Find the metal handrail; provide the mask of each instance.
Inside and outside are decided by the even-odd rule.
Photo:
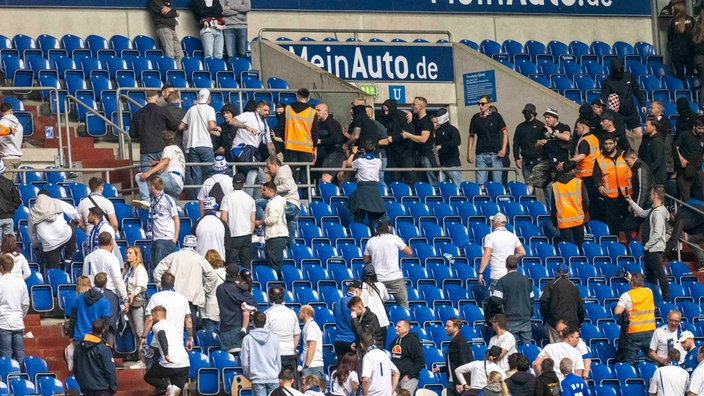
[[[102,114],[87,105],[73,95],[67,94],[65,98],[66,110],[69,106],[71,100],[72,101],[84,108],[90,113],[98,117],[113,128],[117,128],[120,138],[127,137],[128,141],[128,156],[129,164],[133,164],[132,143],[131,137],[129,135],[122,127],[116,124],[111,120],[107,118]],[[68,140],[67,145],[68,147],[69,167],[72,167],[72,156],[70,148],[70,133],[67,133],[67,138]],[[69,123],[69,112],[67,110],[65,114],[67,126]],[[134,189],[134,180],[130,177],[130,189]],[[120,158],[124,159],[123,153],[121,152]]]
[[[373,33],[394,34],[407,34],[417,36],[420,34],[425,35],[425,34],[446,35],[449,42],[453,41],[451,32],[446,30],[418,30],[374,29],[341,29],[337,28],[321,29],[297,28],[263,28],[259,30],[258,37],[259,41],[263,39],[263,33],[270,32],[276,32],[283,33],[287,32],[304,33],[352,33],[355,40],[358,40],[359,34]],[[346,42],[339,42],[344,44]],[[349,44],[354,44],[353,42]]]
[[[60,89],[53,87],[23,87],[12,86],[8,87],[0,87],[0,92],[9,91],[49,91],[50,101],[52,94],[55,95],[56,112],[57,122],[57,128],[59,144],[58,152],[59,164],[61,166],[65,165],[63,159],[63,143],[62,130],[61,117],[60,94]],[[69,131],[68,124],[66,124],[66,135],[69,136]],[[68,151],[70,152],[70,146]]]
[[[666,193],[665,197],[671,200],[675,203],[675,213],[677,213],[679,205],[684,206],[698,214],[704,216],[704,211],[700,210],[676,197],[673,196]],[[685,239],[680,237],[678,241],[683,242],[691,247],[699,250],[704,251],[698,244],[694,244],[689,242]],[[677,255],[678,261],[681,261],[681,249],[679,243],[676,246],[677,251]]]

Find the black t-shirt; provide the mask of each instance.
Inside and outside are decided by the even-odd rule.
[[[476,154],[491,153],[489,152],[497,153],[501,150],[503,141],[503,134],[506,128],[506,124],[499,113],[491,112],[485,116],[478,113],[473,116],[471,120],[469,130],[470,136],[476,136]]]
[[[433,125],[430,119],[430,116],[426,114],[426,116],[420,119],[414,114],[413,119],[413,125],[417,135],[420,135],[423,130],[426,130],[430,132],[429,136],[425,143],[417,143],[415,144],[417,152],[424,153],[432,151],[434,144],[435,140],[433,134]]]
[[[569,149],[570,141],[562,141],[546,130],[543,139],[547,139],[547,143],[543,147],[543,159],[553,162],[561,162],[566,161],[569,157]],[[552,130],[554,133],[571,132],[570,126],[559,122]]]
[[[691,131],[679,133],[679,135],[674,143],[677,148],[679,148],[680,153],[690,164],[696,168],[700,168],[702,164],[702,157],[704,153],[703,141],[700,137],[693,135],[695,134]],[[679,165],[679,159],[677,162]]]
[[[516,128],[513,140],[514,155],[514,159],[517,160],[522,158],[527,161],[540,158],[540,150],[536,147],[536,143],[538,140],[543,138],[545,130],[544,123],[534,118],[532,121],[525,121],[520,123]]]

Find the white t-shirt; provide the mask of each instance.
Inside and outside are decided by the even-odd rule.
[[[494,346],[495,345],[507,351],[503,358],[497,364],[505,371],[509,370],[508,357],[512,354],[517,352],[516,347],[516,341],[514,335],[507,331],[503,335],[499,336],[498,334],[494,336],[490,339],[488,347]]]
[[[357,174],[356,178],[358,182],[379,182],[379,172],[382,165],[382,161],[378,158],[368,159],[360,157],[356,159],[352,162],[352,169],[356,170]]]
[[[185,326],[185,319],[187,315],[190,316],[191,312],[188,300],[181,294],[172,290],[163,290],[156,293],[150,298],[146,308],[145,315],[146,316],[150,315],[151,309],[161,304],[166,310],[166,321],[170,323],[182,334]]]
[[[376,282],[375,285],[379,291],[378,296],[374,290],[370,288],[368,284],[363,283],[360,296],[365,306],[369,308],[377,317],[380,325],[380,327],[386,327],[390,323],[388,319],[387,312],[384,302],[389,300],[389,295],[386,286],[380,282]]]
[[[221,220],[216,216],[211,214],[212,215],[206,215],[198,221],[195,234],[197,238],[197,243],[196,250],[201,256],[205,256],[208,250],[212,249],[217,250],[223,260],[226,260],[225,237],[225,226]]]
[[[117,294],[122,298],[127,297],[126,288],[122,276],[120,264],[118,260],[113,253],[103,249],[98,249],[85,257],[83,267],[83,274],[89,277],[93,284],[95,275],[102,272],[106,273],[107,277],[107,282],[105,288],[112,291]]]
[[[23,254],[20,253],[16,255],[12,254],[9,255],[13,257],[14,265],[11,273],[21,279],[26,279],[31,275],[31,271],[29,267],[28,262]]]
[[[220,184],[221,188],[223,192],[223,197],[232,192],[233,190],[232,181],[232,177],[222,173],[216,173],[204,181],[202,186],[198,194],[197,199],[200,201],[204,201],[209,195],[211,190],[215,184]],[[219,204],[222,205],[222,202]]]
[[[0,276],[0,329],[7,330],[24,330],[24,315],[23,306],[29,307],[29,298],[27,288],[24,282],[20,282],[13,273]]]
[[[590,359],[592,358],[591,354],[591,350],[587,345],[582,338],[580,338],[576,348],[579,352],[581,355],[583,359]]]
[[[294,355],[295,346],[293,340],[294,336],[301,333],[298,318],[295,312],[283,304],[274,304],[264,312],[267,316],[267,321],[265,327],[271,330],[279,339],[279,349],[281,356],[289,356]]]
[[[649,391],[647,391],[651,394],[655,393],[659,396],[684,395],[687,389],[687,384],[689,380],[689,376],[686,370],[677,366],[668,365],[657,368],[650,382]]]
[[[152,221],[152,240],[172,240],[175,236],[175,226],[173,217],[178,215],[178,210],[175,202],[173,198],[162,191],[160,195],[152,199],[151,204],[152,206],[157,205],[154,209],[156,213],[155,217]]]
[[[162,152],[162,158],[169,158],[170,160],[163,172],[166,173],[170,173],[174,176],[173,178],[180,187],[182,188],[184,184],[185,170],[185,156],[182,150],[176,145],[165,146]]]
[[[189,367],[190,365],[188,354],[183,344],[183,336],[182,331],[178,331],[178,328],[173,325],[166,320],[161,320],[153,325],[152,330],[154,334],[154,339],[158,341],[157,335],[160,331],[164,331],[168,345],[168,354],[170,362],[166,360],[161,345],[158,346],[162,352],[159,363],[162,367],[169,368],[178,368]]]
[[[57,215],[54,222],[43,221],[35,226],[30,220],[30,236],[36,232],[36,239],[41,245],[44,253],[55,249],[67,242],[71,238],[73,231],[66,221],[63,215]],[[73,220],[78,220],[79,216],[74,206],[71,205],[64,201],[58,200],[62,211],[69,218]]]
[[[393,364],[388,356],[384,351],[372,346],[364,356],[362,366],[362,378],[369,378],[368,396],[387,396],[393,394],[392,383],[392,373],[399,373],[397,367]]]
[[[89,223],[87,218],[88,218],[89,209],[95,206],[92,202],[88,197],[83,197],[79,203],[77,210],[80,217],[85,225],[86,229],[86,235],[90,235],[90,233],[93,227],[93,224]],[[98,193],[94,192],[89,194],[89,195],[103,211],[106,215],[110,215],[115,213],[114,204],[108,199]]]
[[[483,389],[487,384],[487,375],[493,371],[496,371],[500,373],[503,381],[507,378],[503,369],[493,362],[481,360],[477,360],[458,367],[455,370],[455,376],[460,384],[466,385],[465,374],[470,372],[471,380],[470,388],[475,389]]]
[[[688,389],[688,392],[691,392],[699,396],[704,395],[704,363],[700,362],[696,368],[692,373]]]
[[[655,329],[650,344],[650,349],[656,352],[659,357],[666,358],[669,350],[679,345],[678,341],[679,337],[679,328],[671,332],[666,325],[664,325]]]
[[[15,134],[11,134],[0,137],[0,158],[14,159],[18,159],[22,157],[21,144],[22,146],[24,130],[22,125],[14,114],[9,114],[0,118],[0,125],[10,127],[14,127],[16,130]]]
[[[331,393],[336,396],[347,396],[352,394],[353,383],[359,384],[358,374],[354,371],[350,371],[346,380],[344,381],[341,387],[338,382],[334,377],[335,371],[333,371],[333,375],[330,377],[331,389]]]
[[[373,237],[368,240],[364,252],[365,256],[371,256],[371,262],[375,270],[377,277],[380,282],[386,282],[404,278],[399,265],[399,251],[406,247],[405,242],[398,236],[391,234],[381,234],[383,235]]]
[[[573,370],[584,370],[584,364],[582,356],[578,350],[565,342],[558,342],[560,343],[549,344],[545,346],[538,356],[542,358],[552,358],[556,366],[565,358],[570,358],[573,362]],[[564,380],[564,376],[558,369],[556,372],[557,376],[560,381]]]
[[[226,211],[228,215],[227,223],[230,230],[231,237],[237,237],[252,234],[251,214],[256,212],[256,204],[253,198],[248,194],[241,190],[235,190],[224,196],[221,205],[221,211]]]
[[[188,125],[188,129],[184,132],[183,139],[183,145],[186,150],[197,147],[207,147],[212,148],[212,144],[211,137],[208,125],[209,121],[216,121],[216,112],[212,106],[205,104],[195,104],[190,107],[182,120],[182,122]]]
[[[259,132],[256,135],[243,128],[238,129],[233,141],[233,147],[243,143],[250,146],[257,147],[261,144],[267,144],[271,142],[271,138],[269,126],[265,119],[263,119],[255,112],[244,112],[234,118],[246,125],[253,128]]]
[[[522,245],[516,235],[506,230],[505,227],[499,227],[484,237],[483,248],[491,248],[492,252],[489,260],[490,272],[490,279],[497,280],[507,274],[506,263],[506,258],[514,254],[516,249]]]
[[[323,334],[317,323],[312,318],[305,323],[302,331],[303,337],[303,349],[301,357],[304,363],[307,355],[308,347],[308,341],[316,341],[315,353],[309,367],[322,367],[324,364],[322,352],[322,345],[323,343],[322,338]]]

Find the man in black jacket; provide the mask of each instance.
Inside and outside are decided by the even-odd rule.
[[[435,131],[435,147],[441,168],[445,168],[442,172],[446,180],[448,179],[458,187],[460,186],[462,181],[461,163],[459,155],[459,147],[461,143],[461,139],[460,134],[457,128],[449,123],[449,114],[446,109],[441,109],[431,118]]]
[[[252,306],[258,306],[251,294],[244,291],[251,286],[251,273],[249,273],[249,279],[240,279],[239,268],[239,264],[231,264],[227,266],[225,282],[218,286],[216,290],[216,296],[220,313],[220,334],[222,350],[227,350],[233,353],[240,351],[242,342],[244,336],[241,332],[243,323],[242,302]],[[242,275],[247,276],[248,271]]]
[[[632,192],[630,198],[642,208],[647,209],[651,207],[650,196],[650,192],[653,186],[657,184],[663,185],[654,181],[649,162],[642,158],[639,158],[633,150],[629,149],[623,154],[624,160],[631,169],[632,175],[631,180]],[[629,213],[624,222],[623,226],[628,241],[636,239],[640,226],[645,219],[634,214],[629,206]],[[641,148],[645,145],[646,140],[644,138]],[[654,140],[659,140],[659,137],[653,137]]]
[[[327,168],[341,168],[345,159],[345,155],[341,147],[345,141],[345,137],[343,134],[341,124],[330,115],[328,105],[324,103],[319,103],[315,108],[318,121],[318,150],[316,162],[316,167]],[[332,171],[322,171],[320,177],[320,181],[331,183],[338,172]]]
[[[410,332],[410,322],[405,319],[400,319],[396,324],[395,329],[397,337],[391,344],[391,359],[398,369],[400,373],[400,380],[397,389],[405,389],[414,394],[418,384],[421,369],[425,368],[425,363],[421,344],[418,338],[417,334]]]
[[[87,396],[107,396],[112,395],[117,392],[117,386],[116,371],[114,363],[112,359],[113,355],[112,350],[101,338],[104,331],[104,321],[100,319],[96,319],[92,324],[91,333],[85,335],[76,348],[74,358],[74,363],[73,372],[83,394]]]
[[[525,121],[517,125],[513,138],[514,158],[517,167],[521,169],[524,181],[528,179],[533,167],[540,159],[542,152],[543,151],[536,147],[537,142],[545,135],[545,124],[536,118],[537,112],[535,105],[531,103],[527,103],[522,111]],[[528,186],[530,194],[534,186]]]
[[[162,132],[166,130],[178,130],[180,120],[171,119],[170,114],[157,105],[159,95],[159,91],[155,90],[150,90],[146,92],[146,98],[147,104],[141,109],[136,112],[132,117],[129,132],[131,138],[140,138],[140,160],[141,170],[145,172],[151,169],[153,161],[160,162],[162,152],[165,146],[162,140]]]
[[[177,10],[173,8],[171,0],[150,0],[148,6],[152,21],[155,27],[156,35],[159,40],[165,56],[174,58],[177,68],[181,69],[181,60],[184,54],[175,28],[178,23],[177,18],[179,14]]]
[[[645,133],[640,147],[638,151],[638,156],[643,162],[647,163],[652,175],[653,182],[656,184],[664,185],[668,173],[667,170],[665,144],[660,135],[662,125],[655,115],[647,115],[645,125]],[[669,120],[665,121],[669,124]]]
[[[387,155],[388,157],[387,168],[412,168],[415,164],[415,158],[413,152],[413,142],[409,139],[403,139],[402,132],[407,132],[415,134],[415,129],[408,121],[406,115],[403,111],[398,110],[397,101],[390,99],[383,103],[382,108],[384,115],[382,122],[387,130],[389,144],[387,148]],[[392,181],[402,181],[408,184],[413,184],[413,176],[412,172],[392,172]]]
[[[14,234],[14,223],[13,218],[15,210],[21,206],[22,204],[17,187],[14,185],[13,181],[1,176],[7,169],[1,158],[0,161],[0,238],[6,234]]]
[[[636,149],[640,144],[640,138],[642,134],[641,121],[640,116],[633,100],[633,96],[635,96],[639,104],[642,113],[646,113],[645,101],[642,92],[638,83],[630,72],[625,72],[624,67],[620,59],[616,57],[611,59],[611,71],[609,77],[602,83],[601,94],[601,99],[606,102],[610,94],[614,93],[618,95],[620,102],[618,113],[622,115],[626,124],[627,129],[631,131],[631,136],[629,137],[630,145]]]
[[[365,307],[361,297],[355,296],[348,301],[347,306],[351,311],[351,327],[356,338],[356,350],[361,352],[360,343],[363,334],[369,334],[374,337],[377,348],[381,349],[385,349],[385,345],[383,345],[383,341],[385,338],[385,328],[381,328],[378,318],[369,308]]]
[[[556,273],[556,278],[545,286],[542,293],[539,306],[541,314],[544,318],[547,325],[550,342],[555,343],[561,341],[562,337],[558,333],[556,329],[557,322],[562,320],[570,326],[579,327],[584,320],[584,308],[582,299],[578,289],[574,283],[568,279],[569,267],[567,264],[559,264],[555,271]]]
[[[445,327],[446,334],[452,338],[448,347],[446,355],[446,365],[442,367],[436,367],[432,368],[433,373],[446,372],[448,377],[448,381],[447,396],[459,396],[459,392],[456,391],[456,384],[460,383],[454,378],[456,368],[473,361],[473,355],[469,348],[466,340],[460,331],[462,324],[462,318],[452,318],[447,320]]]

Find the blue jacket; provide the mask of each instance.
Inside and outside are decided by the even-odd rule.
[[[586,385],[585,381],[581,378],[572,373],[566,375],[561,383],[562,392],[562,396],[566,396],[583,395],[588,394]]]
[[[694,370],[698,365],[699,363],[697,358],[697,354],[698,348],[695,347],[694,349],[686,354],[682,367],[683,368],[691,375]]]
[[[279,374],[281,367],[281,360],[278,337],[269,330],[261,328],[255,328],[248,335],[243,338],[240,354],[240,358],[243,371],[246,377],[253,383],[277,383]]]
[[[117,392],[117,383],[115,366],[112,360],[112,349],[100,339],[92,334],[86,334],[84,338],[76,348],[74,356],[74,374],[78,383],[83,391],[91,391],[110,390],[113,392]]]
[[[111,316],[110,307],[110,303],[98,289],[92,289],[82,293],[77,297],[76,304],[76,317],[73,340],[79,341],[83,339],[86,334],[90,333],[93,320],[104,319],[108,325]]]
[[[350,343],[355,342],[356,338],[351,327],[351,310],[346,306],[353,296],[353,294],[348,292],[334,307],[334,314],[336,322],[335,341]]]

